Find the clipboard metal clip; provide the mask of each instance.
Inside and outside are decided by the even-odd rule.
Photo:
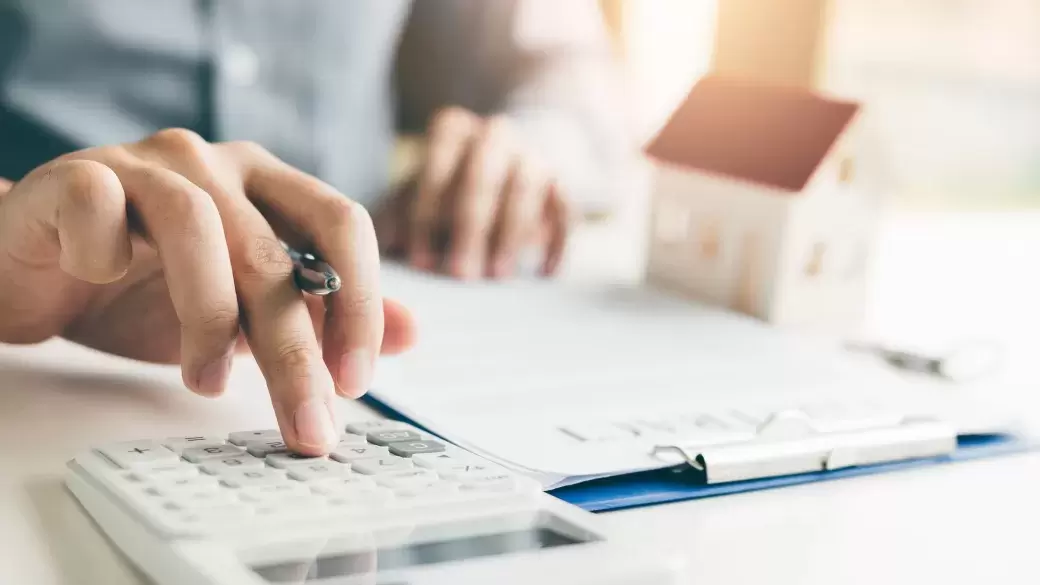
[[[735,443],[706,446],[675,444],[654,446],[650,456],[660,459],[675,460],[676,456],[694,471],[699,482],[713,484],[832,470],[850,467],[952,455],[957,447],[957,433],[952,424],[937,420],[908,418],[895,425],[851,431],[822,433],[814,429],[808,417],[795,411],[788,413],[778,413],[761,425],[754,439]]]

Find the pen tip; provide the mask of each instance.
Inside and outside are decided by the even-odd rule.
[[[326,288],[333,292],[338,291],[341,287],[341,279],[337,276],[331,276],[326,279]]]

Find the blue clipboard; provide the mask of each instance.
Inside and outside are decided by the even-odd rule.
[[[833,470],[716,484],[705,484],[697,482],[693,469],[684,464],[668,468],[636,473],[589,481],[552,490],[548,493],[562,500],[592,512],[602,512],[712,497],[890,472],[895,472],[941,464],[967,461],[1026,452],[1036,449],[1038,444],[1013,434],[960,435],[957,440],[957,449],[951,454],[938,457],[851,467]],[[361,400],[384,416],[416,426],[432,434],[438,434],[408,418],[368,394]]]

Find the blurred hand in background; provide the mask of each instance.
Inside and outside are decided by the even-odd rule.
[[[380,246],[384,253],[404,257],[416,269],[445,273],[463,279],[508,277],[514,274],[520,256],[533,249],[537,250],[542,275],[555,274],[560,263],[568,230],[568,207],[555,179],[538,154],[524,147],[508,116],[481,117],[463,108],[452,107],[440,110],[432,119],[427,133],[428,141],[425,160],[416,175],[376,211],[375,223]]]

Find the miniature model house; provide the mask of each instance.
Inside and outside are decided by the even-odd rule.
[[[837,101],[799,89],[761,85],[740,80],[711,76],[698,82],[646,150],[655,165],[648,282],[779,324],[806,325],[847,332],[859,326],[863,311],[869,252],[873,244],[876,221],[876,202],[858,184],[855,165],[857,104]]]

